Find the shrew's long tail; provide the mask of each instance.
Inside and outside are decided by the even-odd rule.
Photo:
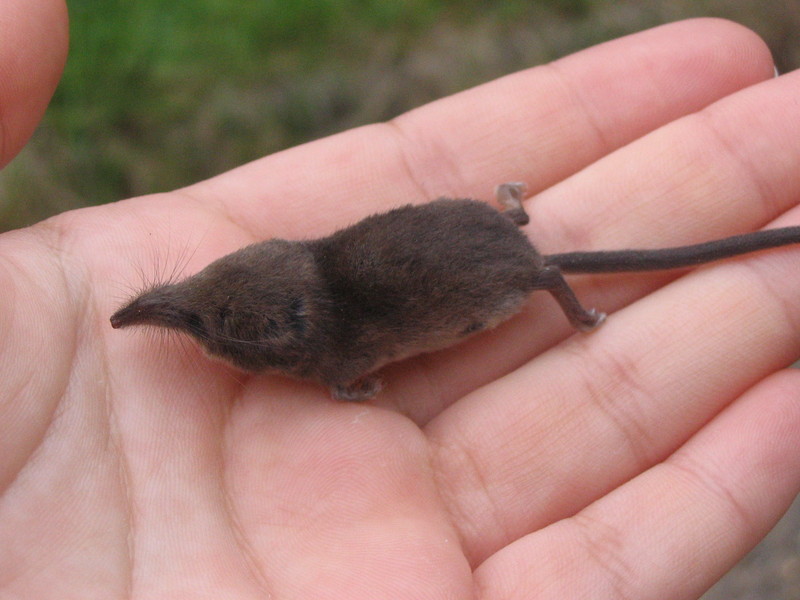
[[[598,273],[664,270],[697,265],[752,252],[800,242],[800,226],[794,226],[741,234],[722,239],[687,246],[659,249],[631,249],[608,251],[571,252],[544,256],[546,264],[558,266],[565,273]]]

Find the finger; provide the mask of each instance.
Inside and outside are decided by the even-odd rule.
[[[664,463],[656,466],[610,493],[572,518],[562,520],[509,546],[487,560],[475,574],[481,598],[535,597],[540,598],[638,598],[644,600],[698,598],[772,528],[800,490],[800,455],[797,451],[797,440],[800,435],[800,372],[792,371],[778,374],[754,388],[716,418]]]
[[[268,157],[189,189],[190,193],[223,207],[231,217],[258,237],[307,235],[327,232],[374,211],[403,203],[429,200],[442,194],[489,198],[497,182],[525,179],[533,192],[541,190],[648,131],[773,74],[773,62],[763,42],[751,32],[727,21],[697,20],[672,24],[610,42],[545,66],[524,71],[428,105],[397,118],[391,124],[365,127]]]
[[[34,130],[46,108],[59,79],[66,59],[68,32],[66,7],[63,0],[4,0],[0,5],[0,167],[4,166],[19,152]]]
[[[463,535],[477,560],[523,534],[570,514],[670,452],[744,389],[797,357],[798,284],[795,246],[749,257],[692,273],[612,315],[600,331],[571,339],[494,384],[484,387],[446,411],[428,427],[443,477],[443,489],[464,528]],[[710,110],[723,117],[717,125],[719,137],[733,136],[738,129],[742,143],[752,135],[760,140],[745,168],[729,169],[720,158],[723,172],[736,181],[714,176],[715,165],[701,165],[695,173],[701,192],[694,201],[711,201],[718,195],[702,186],[710,180],[745,191],[743,204],[735,210],[747,221],[758,221],[772,212],[779,212],[800,197],[800,182],[791,177],[800,161],[800,128],[792,118],[800,77],[794,76],[767,82],[726,99]],[[649,157],[662,149],[667,130],[654,135],[628,147],[619,158],[653,164]],[[671,141],[676,153],[704,137],[678,122],[673,126],[684,133]],[[692,220],[678,208],[676,228]],[[596,175],[615,179],[614,169]],[[786,215],[795,224],[800,215]],[[641,177],[650,176],[645,166]],[[622,224],[617,234],[626,235]]]

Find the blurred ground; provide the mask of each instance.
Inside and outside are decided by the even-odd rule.
[[[415,106],[517,70],[558,58],[587,46],[667,22],[695,16],[717,16],[735,20],[757,31],[768,43],[782,73],[800,66],[800,0],[656,0],[651,2],[599,0],[459,0],[415,0],[403,3],[357,0],[297,0],[286,2],[203,0],[177,4],[168,0],[104,0],[104,11],[97,11],[95,0],[70,0],[71,52],[65,75],[41,127],[22,154],[0,174],[0,231],[29,224],[64,210],[183,186],[283,148],[366,123],[388,119]],[[800,501],[796,504],[768,538],[705,596],[703,600],[800,600]]]
[[[768,537],[748,555],[712,589],[703,596],[702,600],[800,600],[800,500],[796,500],[790,510]]]

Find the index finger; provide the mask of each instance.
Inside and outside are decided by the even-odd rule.
[[[544,189],[602,156],[668,121],[699,109],[732,92],[772,76],[772,59],[763,42],[752,32],[731,22],[703,19],[672,24],[603,44],[547,65],[519,72],[414,110],[388,123],[364,127],[267,157],[190,188],[199,198],[222,204],[232,219],[259,237],[317,235],[349,223],[372,212],[410,202],[423,202],[441,195],[489,198],[495,185],[508,180],[525,180],[531,193]]]

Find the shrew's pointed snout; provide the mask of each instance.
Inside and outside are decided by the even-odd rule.
[[[129,324],[125,318],[124,314],[121,308],[111,316],[110,321],[112,328],[117,329],[123,327],[127,324]]]
[[[141,296],[134,299],[127,304],[120,308],[111,316],[110,320],[111,326],[115,329],[123,328],[129,326],[147,323],[156,324],[160,324],[159,314],[163,312],[163,302],[154,302],[145,296]]]
[[[167,327],[177,327],[183,323],[182,312],[171,294],[165,289],[160,288],[141,294],[119,309],[110,317],[111,326],[115,329],[136,325],[153,325]]]

